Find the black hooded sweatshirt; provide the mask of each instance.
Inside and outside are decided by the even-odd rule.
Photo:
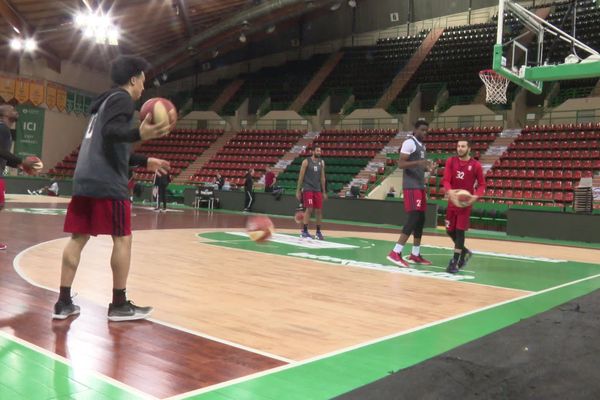
[[[131,154],[132,143],[140,140],[140,133],[138,128],[132,128],[132,121],[135,109],[135,104],[129,93],[119,87],[103,93],[91,104],[91,117],[83,139],[73,179],[73,195],[97,198],[106,198],[118,200],[124,200],[129,199],[128,183],[128,174],[129,166],[147,166],[147,156],[136,154]]]

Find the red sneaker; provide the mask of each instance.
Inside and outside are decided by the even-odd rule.
[[[6,244],[2,243],[0,243],[0,250],[6,250],[8,246]]]
[[[392,250],[389,254],[388,253],[387,259],[398,266],[407,268],[410,267],[408,263],[403,259],[401,253],[398,253]]]
[[[420,254],[417,256],[410,254],[410,256],[408,258],[408,262],[411,263],[419,264],[424,265],[432,265],[432,262],[428,260],[423,258]]]

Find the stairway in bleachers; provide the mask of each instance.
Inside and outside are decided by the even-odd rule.
[[[223,108],[235,95],[244,84],[244,79],[236,79],[229,84],[221,93],[217,98],[213,104],[211,105],[210,110],[219,113]]]
[[[243,185],[245,175],[250,168],[255,169],[254,178],[259,180],[268,166],[272,166],[298,142],[298,141],[306,132],[298,130],[273,130],[252,129],[241,131],[232,138],[204,165],[189,179],[188,183],[195,184],[206,182],[213,182],[218,172],[231,184],[236,185]]]
[[[279,185],[287,189],[295,190],[301,163],[305,157],[309,157],[316,146],[320,146],[325,164],[328,191],[338,193],[378,154],[396,133],[394,130],[380,129],[370,130],[326,130],[320,133],[318,137],[294,161],[278,178]]]
[[[335,68],[343,57],[344,53],[340,51],[332,54],[298,96],[290,106],[288,110],[299,112],[306,103],[314,94]]]
[[[232,138],[238,133],[232,131],[223,133],[220,137],[193,162],[176,177],[173,182],[177,184],[184,184],[189,181],[196,171],[200,170],[204,165],[207,162]]]
[[[377,179],[377,175],[381,172],[381,167],[390,166],[388,159],[387,154],[392,153],[398,153],[406,137],[407,132],[398,132],[390,140],[375,157],[373,157],[365,167],[346,185],[342,189],[340,193],[344,195],[350,190],[351,186],[356,185],[360,187],[362,193],[368,190],[369,183],[373,183],[373,181]],[[396,163],[395,159],[392,163]]]
[[[415,73],[426,58],[437,41],[444,32],[444,28],[434,28],[429,33],[404,67],[394,78],[391,84],[376,104],[375,108],[380,108],[387,109],[394,100],[412,78]]]

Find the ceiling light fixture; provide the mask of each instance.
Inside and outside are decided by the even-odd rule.
[[[95,41],[96,43],[105,45],[117,46],[120,36],[119,30],[113,23],[109,15],[104,15],[99,11],[94,12],[79,13],[74,16],[74,20],[75,26],[83,32],[84,37]]]
[[[10,46],[12,50],[20,51],[23,47],[23,43],[21,39],[17,38],[15,38],[10,41]]]
[[[38,48],[37,41],[33,38],[28,38],[24,39],[20,38],[12,38],[9,44],[11,49],[15,51],[24,51],[29,53],[34,52]]]
[[[27,38],[24,42],[24,46],[25,51],[30,52],[32,52],[36,50],[37,48],[37,43],[35,39],[31,38]]]

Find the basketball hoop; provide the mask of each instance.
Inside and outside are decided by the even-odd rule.
[[[493,104],[507,104],[507,89],[509,81],[507,78],[490,69],[479,71],[479,76],[484,83],[486,88],[486,102]]]

